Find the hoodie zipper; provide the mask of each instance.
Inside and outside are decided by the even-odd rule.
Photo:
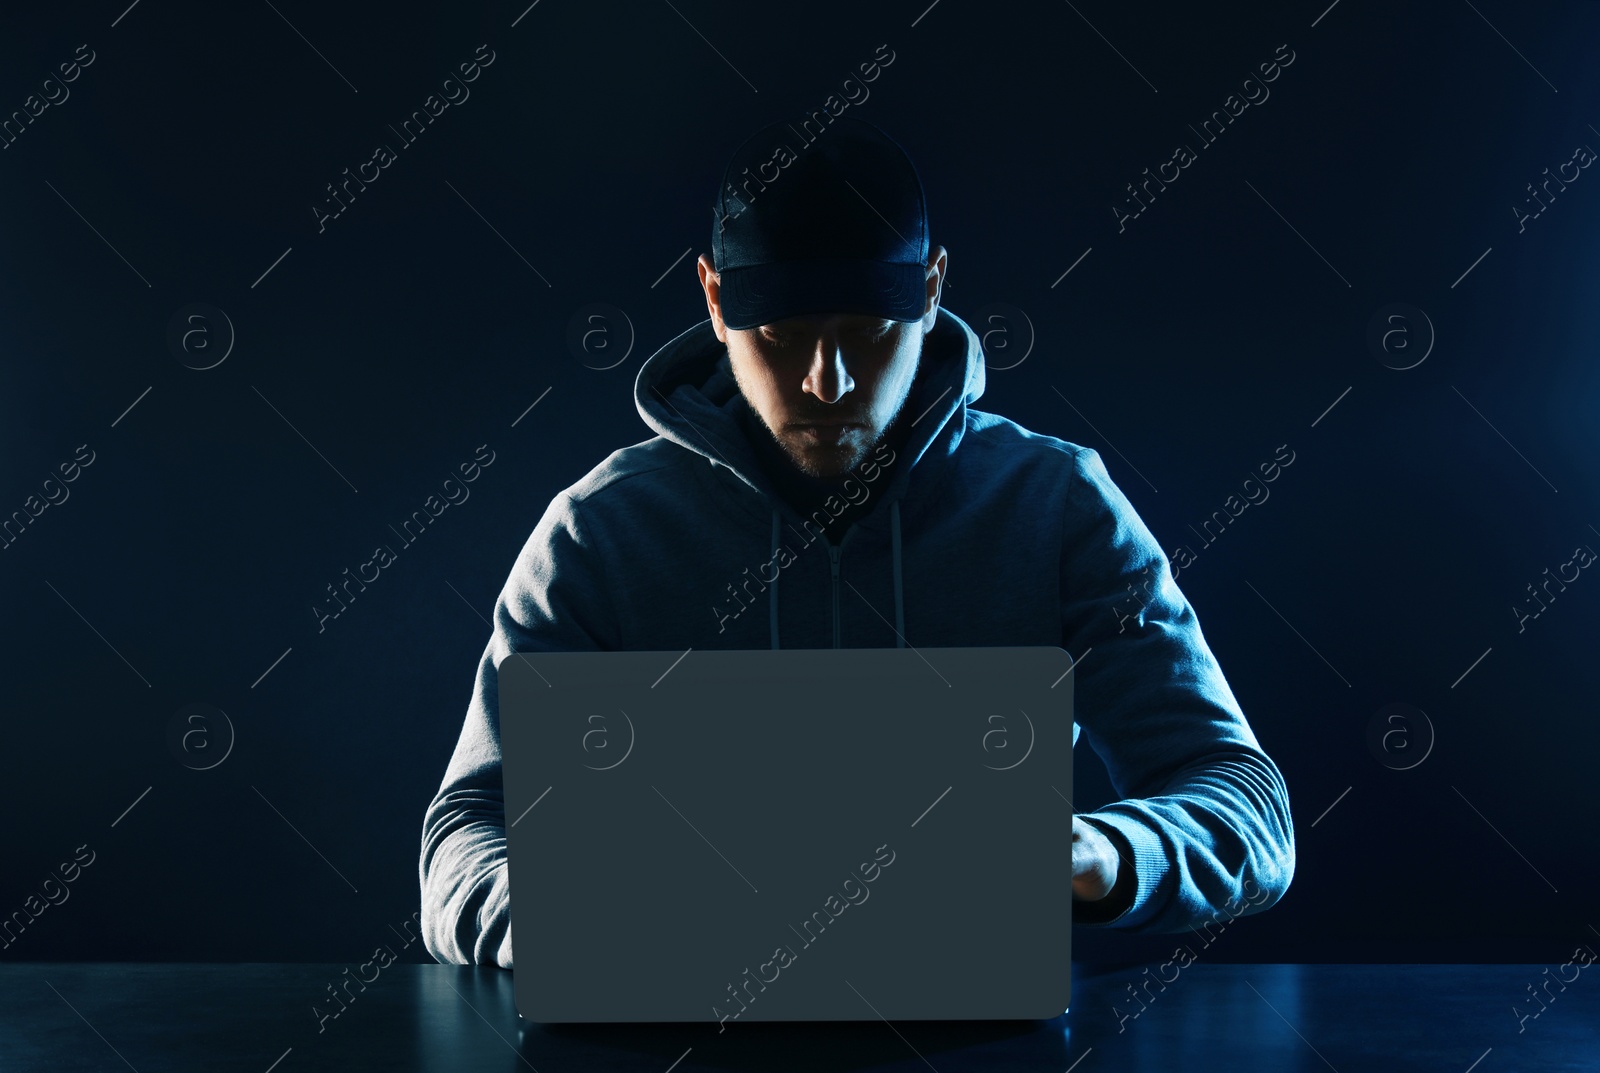
[[[831,561],[832,585],[833,639],[833,647],[841,648],[840,607],[840,561],[843,549],[856,530],[856,526],[852,524],[837,547],[829,543],[828,547]]]

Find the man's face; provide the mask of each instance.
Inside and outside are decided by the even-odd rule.
[[[870,455],[907,402],[920,361],[924,336],[936,317],[936,298],[945,255],[940,247],[930,262],[930,296],[925,317],[916,321],[895,321],[869,315],[823,314],[800,316],[745,330],[727,328],[721,319],[715,276],[702,256],[702,283],[706,283],[718,336],[727,346],[731,367],[744,398],[793,465],[810,477],[827,480],[840,478]]]
[[[796,468],[814,479],[838,478],[867,458],[901,410],[909,394],[920,360],[922,337],[921,324],[854,315],[818,315],[793,318],[746,330],[725,329],[731,367],[745,399]]]

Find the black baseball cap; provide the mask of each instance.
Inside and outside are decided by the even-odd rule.
[[[720,279],[721,314],[728,328],[746,329],[806,314],[866,314],[905,322],[923,317],[926,304],[926,267],[930,246],[925,194],[914,165],[903,149],[876,126],[860,118],[840,116],[819,131],[809,122],[799,131],[785,121],[761,129],[741,144],[727,164],[713,209],[712,258]]]

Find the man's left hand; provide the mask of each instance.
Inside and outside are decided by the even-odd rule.
[[[1107,835],[1094,825],[1074,814],[1072,832],[1072,882],[1073,896],[1079,900],[1098,901],[1104,898],[1112,891],[1119,877],[1120,863],[1118,851]]]

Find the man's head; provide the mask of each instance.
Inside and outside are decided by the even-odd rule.
[[[942,246],[934,248],[927,265],[924,315],[918,320],[898,320],[871,314],[804,314],[745,329],[728,328],[721,313],[720,280],[711,257],[701,254],[697,267],[716,335],[727,347],[731,367],[744,399],[792,464],[810,477],[826,480],[841,478],[870,455],[904,407],[920,364],[924,336],[934,325],[948,256]]]
[[[733,371],[744,398],[786,456],[803,473],[822,480],[837,480],[871,453],[903,409],[918,371],[924,336],[933,328],[946,269],[946,251],[930,245],[925,194],[915,168],[905,151],[874,124],[845,115],[816,130],[776,122],[746,139],[728,161],[713,211],[710,252],[699,257],[699,277],[718,339],[726,344]]]

